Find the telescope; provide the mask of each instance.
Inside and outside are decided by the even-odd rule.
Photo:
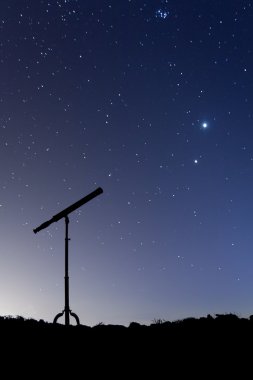
[[[57,222],[61,219],[67,216],[74,211],[83,205],[102,193],[103,193],[103,191],[101,187],[99,187],[91,193],[87,195],[81,199],[57,214],[53,216],[50,220],[45,222],[38,227],[32,230],[35,234],[44,229],[50,226],[52,223]]]
[[[68,215],[94,198],[99,195],[103,193],[103,188],[99,187],[92,192],[71,205],[52,217],[51,219],[43,223],[32,231],[35,233],[35,234],[44,229],[50,226],[52,223],[57,222],[63,218],[65,219],[65,278],[64,276],[65,282],[65,306],[64,310],[56,315],[54,319],[55,324],[59,318],[65,314],[65,325],[69,326],[70,322],[70,316],[74,317],[78,326],[80,323],[78,316],[70,310],[69,303],[69,285],[68,262],[68,242],[69,244],[68,230],[69,220]]]

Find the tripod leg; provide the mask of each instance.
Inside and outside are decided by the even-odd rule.
[[[70,311],[70,315],[74,317],[76,321],[77,325],[80,325],[79,317],[74,313]]]
[[[53,322],[53,323],[57,323],[57,320],[64,315],[64,311],[62,312],[57,314],[54,319]]]

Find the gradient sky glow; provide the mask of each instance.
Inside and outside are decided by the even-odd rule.
[[[70,215],[70,307],[79,317],[82,324],[94,325],[100,322],[127,325],[132,321],[150,324],[156,318],[171,320],[230,312],[249,317],[253,309],[253,201],[253,2],[244,0],[35,0],[1,0],[0,5],[0,174],[0,211],[1,229],[0,258],[0,315],[16,315],[49,321],[64,308],[64,220],[34,235],[33,229],[69,205],[101,186],[105,192]]]

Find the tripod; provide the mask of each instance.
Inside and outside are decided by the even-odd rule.
[[[70,310],[69,303],[69,285],[68,264],[68,241],[69,243],[68,230],[69,220],[68,216],[69,215],[65,216],[65,306],[64,310],[56,315],[53,322],[57,324],[57,320],[65,314],[65,325],[69,326],[70,322],[70,316],[74,317],[78,326],[80,323],[78,316]]]

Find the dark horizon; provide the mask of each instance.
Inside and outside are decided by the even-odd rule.
[[[63,328],[84,327],[93,330],[106,327],[130,329],[133,328],[164,328],[182,326],[189,326],[194,324],[199,326],[205,324],[207,330],[213,323],[220,323],[215,327],[228,326],[232,324],[236,325],[243,324],[253,328],[253,313],[248,318],[242,317],[236,314],[232,313],[221,314],[217,313],[218,314],[209,314],[205,316],[195,317],[189,316],[182,319],[173,320],[155,319],[148,324],[131,321],[128,326],[117,324],[99,322],[98,324],[92,326],[76,323],[74,318],[70,319],[72,323],[66,326],[63,319],[56,322],[50,322],[46,321],[41,318],[37,320],[33,318],[26,318],[21,315],[12,316],[10,315],[0,315],[0,324],[8,323],[11,328],[16,326],[21,328],[25,326],[50,326],[56,329]]]

